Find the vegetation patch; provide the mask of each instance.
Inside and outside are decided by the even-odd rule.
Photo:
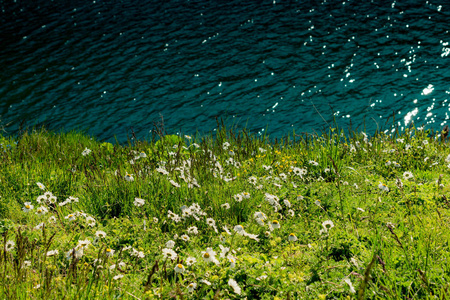
[[[17,138],[0,137],[0,298],[5,299],[392,299],[447,298],[450,279],[449,227],[450,189],[449,185],[450,149],[444,139],[420,128],[413,127],[402,133],[368,135],[356,132],[346,135],[335,127],[320,136],[291,137],[272,142],[244,131],[236,132],[220,129],[214,136],[198,138],[187,136],[162,136],[156,141],[134,141],[124,146],[101,142],[80,133],[55,133],[39,130],[23,134]]]

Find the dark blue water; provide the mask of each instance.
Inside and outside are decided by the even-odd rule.
[[[321,131],[335,120],[342,126],[365,127],[368,132],[380,129],[391,131],[393,124],[401,129],[413,123],[439,129],[449,120],[450,101],[450,0],[425,1],[417,0],[393,1],[312,1],[232,1],[205,0],[191,1],[131,1],[58,1],[0,1],[0,114],[7,131],[13,135],[22,126],[46,126],[54,130],[83,129],[101,139],[125,141],[132,129],[139,138],[147,138],[162,115],[167,133],[206,133],[217,128],[216,117],[223,118],[227,124],[248,128],[254,132],[275,137],[293,133]]]

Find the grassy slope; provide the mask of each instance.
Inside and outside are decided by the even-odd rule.
[[[237,133],[219,131],[216,137],[196,141],[186,138],[168,137],[157,143],[136,142],[128,147],[99,142],[79,133],[54,134],[43,130],[24,135],[15,141],[0,137],[3,149],[0,155],[0,230],[4,236],[0,256],[0,293],[2,297],[26,299],[56,298],[111,299],[118,297],[133,299],[157,298],[166,299],[170,297],[201,299],[205,298],[292,299],[359,298],[390,299],[446,297],[449,279],[449,238],[448,163],[446,159],[450,152],[447,145],[415,129],[395,138],[381,135],[367,139],[355,132],[349,140],[335,129],[323,137],[270,143],[243,132]],[[176,258],[172,260],[162,255],[169,239],[175,241]],[[203,252],[210,247],[217,253],[217,264],[205,261]],[[58,198],[55,203],[36,200],[47,191]],[[262,226],[254,217],[255,212],[263,212],[268,218]],[[241,235],[233,230],[239,223],[247,233],[259,236]],[[179,263],[186,269],[182,275],[173,270]],[[22,211],[26,201],[35,207],[28,212]],[[141,207],[134,204],[136,197],[146,201]],[[334,227],[324,230],[325,221],[331,221]],[[198,227],[198,235],[186,230],[194,226]],[[234,289],[229,279],[234,279],[241,290]],[[64,202],[70,196],[78,198],[78,202]],[[39,207],[49,210],[44,214],[37,214]],[[188,265],[188,257],[196,258],[196,263]],[[231,250],[220,258],[223,247]],[[97,237],[99,231],[104,231],[107,237]],[[291,232],[298,240],[289,242]],[[81,154],[86,148],[92,151],[86,155]],[[192,208],[183,213],[182,205]],[[66,255],[75,248],[77,255]],[[280,229],[270,225],[279,222]],[[39,189],[38,182],[46,186]],[[232,235],[225,232],[226,225]],[[196,285],[192,292],[187,288]]]

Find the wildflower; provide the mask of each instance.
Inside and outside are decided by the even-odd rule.
[[[189,293],[190,292],[193,292],[194,290],[197,286],[198,285],[194,282],[192,283],[190,283],[187,288],[188,288]]]
[[[262,275],[260,276],[256,278],[254,278],[258,281],[260,281],[265,279],[269,276],[266,275]]]
[[[266,193],[265,196],[265,200],[269,202],[270,205],[274,205],[278,203],[279,199],[277,196],[269,194],[270,193]]]
[[[385,192],[389,192],[389,189],[386,184],[384,184],[380,182],[380,184],[378,186],[381,190]]]
[[[285,199],[284,201],[283,199],[284,204],[289,208],[291,207],[291,202],[290,204],[289,200]]]
[[[41,195],[37,197],[36,201],[39,203],[45,202],[50,203],[55,203],[56,201],[56,197],[50,192],[45,192],[44,195]]]
[[[65,215],[65,219],[68,219],[70,221],[76,220],[76,218],[75,214],[70,214],[66,216]]]
[[[65,200],[69,202],[73,202],[76,203],[74,202],[78,203],[79,202],[79,198],[71,196],[70,196]]]
[[[257,182],[257,178],[253,176],[252,176],[248,178],[248,182],[251,184],[255,185]],[[449,163],[450,161],[450,160],[448,161]],[[450,158],[450,155],[449,156]]]
[[[258,237],[257,239],[258,235],[248,233],[244,231],[244,235],[251,239],[256,240],[254,241],[259,241]]]
[[[249,199],[250,197],[250,193],[246,192],[242,192],[241,194],[244,199]]]
[[[217,259],[216,258],[216,252],[211,249],[213,248],[207,248],[206,251],[201,251],[203,259],[206,262],[212,262],[218,265],[219,263]]]
[[[298,176],[299,176],[303,175],[301,173],[301,169],[297,167],[294,167],[293,170],[294,174]]]
[[[334,223],[330,220],[326,220],[328,221],[324,221],[322,224],[322,228],[323,226],[324,233],[327,233],[329,229],[333,228],[334,227]]]
[[[166,245],[166,248],[173,249],[174,245],[175,247],[175,242],[173,240],[169,240],[165,245]]]
[[[181,187],[180,184],[179,184],[173,180],[171,178],[169,181],[172,185],[173,186],[179,188]]]
[[[26,260],[24,261],[23,262],[22,267],[26,268],[31,266],[31,261],[27,260]]]
[[[309,164],[313,166],[317,166],[320,165],[316,162],[312,160],[311,161],[310,159]]]
[[[269,225],[271,229],[271,230],[280,228],[280,224],[277,220],[273,220]]]
[[[414,177],[412,173],[413,172],[408,171],[403,173],[403,178],[406,180],[408,180]]]
[[[356,291],[350,279],[351,278],[346,278],[345,277],[344,282],[348,284],[350,289],[350,292],[354,294],[355,292],[356,294]]]
[[[25,206],[21,209],[25,212],[28,212],[32,210],[35,207],[30,203],[32,202],[25,202],[24,205]]]
[[[190,238],[188,235],[184,234],[180,237],[183,241],[187,242],[191,239]]]
[[[169,175],[169,172],[163,167],[159,167],[155,169],[157,170],[156,171],[162,174],[163,175]]]
[[[216,233],[218,232],[216,226],[215,220],[211,218],[208,218],[207,217],[206,222],[209,226],[213,227]]]
[[[225,203],[220,206],[226,209],[229,209],[230,208],[230,204],[229,203]]]
[[[132,174],[126,173],[125,177],[124,178],[127,182],[131,182],[134,181],[134,176],[133,178]]]
[[[385,166],[390,166],[391,165],[391,161],[386,161]]]
[[[254,218],[257,219],[258,219],[258,218],[262,220],[266,220],[267,218],[267,217],[264,213],[260,212],[255,212],[254,214]]]
[[[48,212],[48,209],[46,207],[42,206],[41,205],[38,209],[37,207],[36,214],[41,215],[43,215]]]
[[[51,216],[48,218],[48,222],[52,224],[56,223],[56,217],[55,216]]]
[[[119,274],[115,276],[114,275],[113,280],[118,280],[124,277],[124,275],[120,274]]]
[[[137,250],[133,248],[132,251],[133,252],[129,255],[134,256],[140,258],[144,258],[145,256],[144,252],[140,251]],[[175,255],[177,254],[174,251]],[[171,250],[170,248],[169,250]],[[163,250],[164,252],[164,249]]]
[[[229,255],[228,260],[230,263],[230,268],[234,268],[236,264],[235,263],[235,258],[231,256],[230,257]]]
[[[43,222],[39,223],[38,225],[34,227],[36,230],[40,230],[44,227],[45,223]]]
[[[84,254],[83,247],[79,246],[76,246],[76,247],[70,250],[66,253],[66,258],[69,259],[73,258],[74,257],[78,259],[82,257]]]
[[[96,225],[96,221],[93,217],[89,216],[87,218],[86,216],[86,221],[88,225],[88,226],[93,227]]]
[[[207,217],[206,222],[209,226],[214,226],[216,224],[214,219],[210,218],[208,218]]]
[[[257,218],[255,219],[256,221],[260,226],[264,226],[265,225],[264,220],[260,218]]]
[[[228,282],[228,285],[233,289],[234,293],[238,294],[239,296],[241,293],[241,288],[240,288],[235,280],[230,278]]]
[[[196,235],[198,234],[198,230],[196,226],[192,226],[191,228],[190,226],[187,230],[188,235],[189,234],[193,234]]]
[[[107,234],[103,231],[102,231],[98,230],[100,231],[96,231],[95,235],[99,238],[105,238]]]
[[[236,202],[240,202],[244,199],[243,198],[241,194],[237,194],[233,196],[233,197]]]
[[[36,183],[41,190],[45,190],[45,187],[42,183],[38,182]]]
[[[209,286],[212,285],[210,284],[212,283],[207,280],[203,279],[199,281]]]
[[[48,251],[46,254],[47,257],[52,256],[58,255],[59,253],[60,252],[56,249],[54,250]]]
[[[175,272],[178,273],[184,273],[185,269],[185,267],[181,264],[177,264],[174,269]]]
[[[144,205],[145,204],[145,200],[140,198],[135,198],[134,202],[133,203],[136,207],[140,207]]]
[[[231,233],[227,227],[228,226],[223,226],[223,228],[226,233],[226,234],[231,235]]]
[[[400,178],[397,178],[396,180],[396,184],[399,189],[402,189],[403,188],[403,184]]]
[[[88,239],[84,240],[79,240],[78,242],[78,246],[83,248],[83,249],[88,247],[91,243]]]
[[[273,168],[271,166],[263,165],[262,167],[267,171],[268,171]]]
[[[234,231],[241,235],[243,235],[245,233],[244,229],[242,225],[237,225],[234,227]]]
[[[186,262],[187,265],[190,266],[196,263],[196,261],[197,263],[196,258],[192,257],[188,257],[185,262]]]
[[[271,231],[267,231],[264,233],[265,237],[269,237],[271,233],[269,232]]]
[[[168,218],[169,218],[175,222],[177,223],[177,222],[181,221],[181,220],[180,216],[174,213],[169,210],[168,213]]]
[[[168,258],[172,260],[172,261],[176,259],[178,255],[177,254],[175,251],[169,248],[166,248],[162,249],[162,250],[164,258]]]
[[[8,252],[12,251],[13,250],[15,246],[15,242],[11,240],[8,240],[5,245],[5,251]]]
[[[225,258],[225,256],[230,250],[230,248],[228,247],[224,247],[223,245],[219,245],[219,247],[221,250],[220,256],[221,258]]]
[[[114,255],[115,250],[108,248],[107,247],[105,251],[106,255],[106,256],[111,257]]]
[[[294,242],[298,240],[298,239],[294,233],[290,233],[288,239],[289,241],[293,241]]]
[[[361,208],[358,207],[357,210],[363,212],[365,212],[365,210]]]
[[[90,154],[92,150],[91,150],[86,147],[82,152],[82,155],[85,156],[86,156]]]
[[[294,217],[295,215],[295,214],[294,210],[290,209],[287,211],[287,213],[290,217]]]
[[[118,263],[120,269],[124,270],[125,268],[126,270],[126,263],[122,261],[120,263],[119,261],[119,265]]]
[[[387,222],[386,225],[388,228],[394,229],[395,227],[395,225],[393,223],[389,222]]]

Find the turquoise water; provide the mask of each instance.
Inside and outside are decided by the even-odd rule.
[[[227,124],[248,128],[253,132],[278,137],[294,132],[320,132],[335,120],[339,125],[368,131],[402,129],[412,124],[439,129],[449,120],[450,76],[450,4],[447,0],[431,1],[406,0],[402,1],[215,1],[211,0],[185,1],[0,1],[0,113],[2,122],[9,133],[16,134],[21,126],[46,126],[53,130],[83,129],[101,139],[125,141],[132,131],[139,138],[148,138],[157,123],[163,118],[166,132],[190,134],[211,132],[217,127],[216,117],[223,118]]]

